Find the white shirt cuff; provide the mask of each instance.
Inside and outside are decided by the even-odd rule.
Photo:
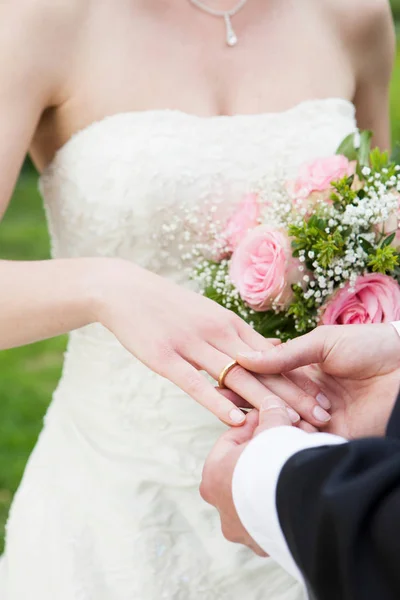
[[[400,335],[400,321],[395,321],[397,322],[391,322],[391,326],[392,324],[393,326],[396,330],[399,335]]]
[[[321,433],[309,434],[297,428],[291,427],[279,427],[265,431],[250,442],[238,461],[234,472],[232,486],[233,500],[239,517],[246,530],[259,546],[288,572],[298,580],[303,582],[303,578],[291,554],[280,526],[276,502],[276,490],[280,474],[284,465],[291,456],[302,450],[313,447],[340,444],[348,442],[343,438],[331,434]]]

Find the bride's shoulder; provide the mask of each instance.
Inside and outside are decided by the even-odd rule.
[[[375,17],[382,17],[390,18],[391,16],[390,0],[324,0],[323,5],[329,10],[345,18],[349,18],[364,22],[374,18]]]
[[[42,98],[44,103],[57,103],[63,83],[66,79],[76,50],[79,31],[84,27],[85,15],[94,0],[0,0],[0,84],[20,96],[27,89],[32,89]]]
[[[348,51],[352,58],[352,62],[357,70],[362,72],[364,76],[374,78],[380,71],[382,76],[390,76],[395,50],[395,32],[391,9],[389,0],[324,0],[323,4],[329,13],[328,18],[336,24],[338,38]]]
[[[30,35],[33,39],[39,33],[51,31],[55,34],[62,34],[72,29],[89,9],[91,4],[91,0],[2,0],[0,3],[0,32],[11,31],[15,30],[22,34]],[[36,43],[40,43],[41,39],[36,39]]]
[[[367,44],[371,45],[377,41],[384,42],[387,37],[394,40],[394,28],[392,14],[389,0],[325,0],[324,5],[340,28],[340,30],[350,42],[359,45]]]
[[[13,62],[34,63],[39,72],[42,64],[53,66],[61,61],[66,64],[68,56],[72,56],[77,38],[85,23],[85,17],[90,11],[93,0],[0,0],[0,56],[13,56]]]

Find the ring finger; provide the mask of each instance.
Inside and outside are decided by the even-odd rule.
[[[262,384],[272,392],[279,397],[290,407],[301,416],[302,419],[315,427],[319,428],[328,423],[332,417],[323,407],[320,403],[318,398],[309,393],[285,376],[281,375],[251,375],[257,377]],[[231,348],[229,352],[235,356],[239,353],[244,353],[252,350],[241,338],[233,339],[228,343]],[[229,373],[226,378],[227,386],[232,389],[248,401],[257,407],[252,400],[248,393],[244,396],[241,392],[233,388],[231,384],[232,378]],[[221,367],[221,371],[232,359],[225,353],[223,347],[218,350],[224,352],[225,362]],[[312,382],[314,386],[313,389],[318,396],[319,388]],[[237,373],[236,377],[241,377],[236,367],[233,371]],[[303,376],[301,379],[303,386],[307,385]]]
[[[263,400],[266,394],[266,388],[257,377],[244,369],[240,365],[236,365],[229,371],[224,379],[224,385],[250,404],[259,409],[262,405]],[[207,344],[201,354],[202,358],[202,363],[201,368],[211,375],[217,382],[221,373],[233,359],[229,356]]]

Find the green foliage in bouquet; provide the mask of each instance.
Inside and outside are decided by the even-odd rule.
[[[308,221],[304,221],[301,225],[289,225],[289,234],[293,239],[292,245],[293,251],[293,256],[298,257],[301,253],[305,253],[306,258],[305,263],[308,269],[312,270],[312,263],[316,260],[322,267],[327,268],[335,258],[343,254],[345,247],[345,234],[337,229],[333,231],[328,226],[328,219],[322,217],[315,214]]]

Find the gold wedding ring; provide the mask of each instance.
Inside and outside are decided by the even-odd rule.
[[[233,360],[225,366],[223,370],[221,372],[218,378],[218,387],[221,389],[226,389],[225,380],[230,371],[235,367],[238,366],[238,362],[235,360]]]

